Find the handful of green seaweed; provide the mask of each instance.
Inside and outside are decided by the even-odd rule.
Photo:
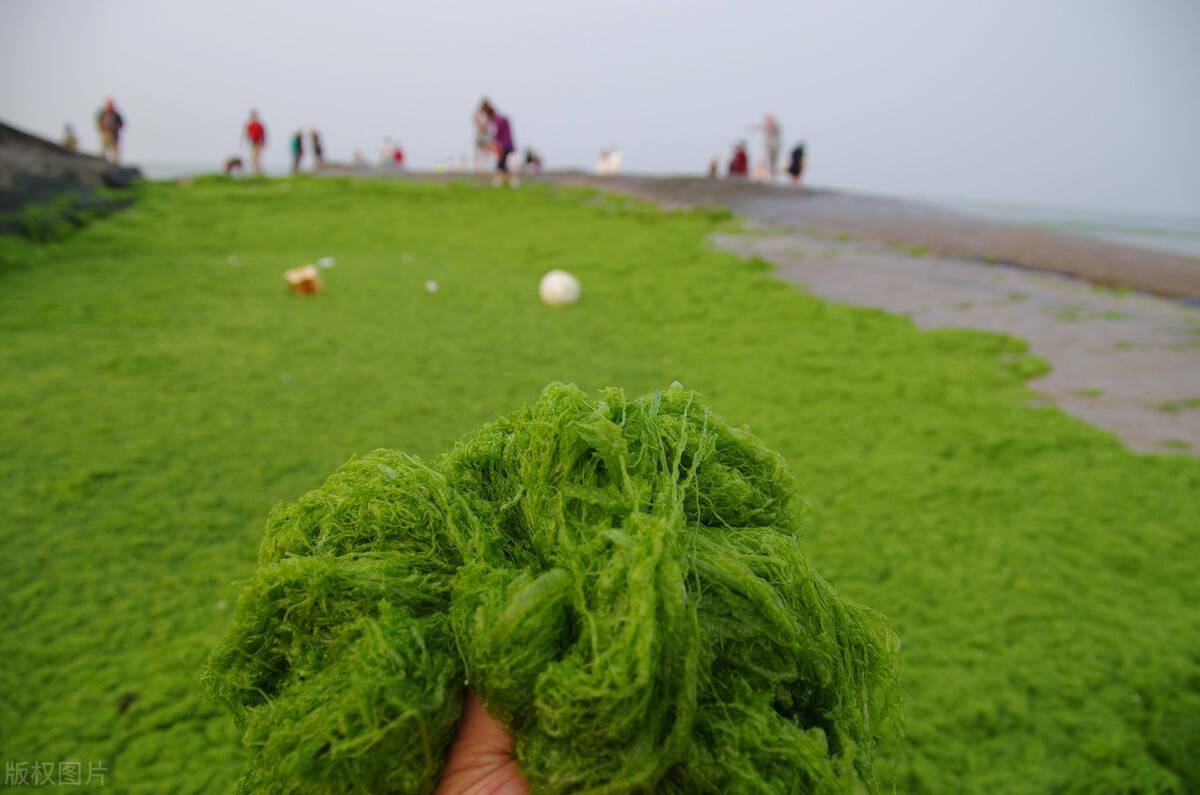
[[[240,785],[245,792],[430,792],[456,728],[465,680],[515,736],[519,763],[535,792],[857,792],[877,789],[871,750],[896,713],[896,638],[881,615],[845,599],[814,571],[800,549],[792,481],[781,458],[743,429],[733,428],[678,385],[631,401],[614,388],[591,400],[575,387],[553,384],[534,404],[469,436],[431,465],[403,453],[383,449],[345,464],[319,489],[272,511],[259,555],[260,567],[240,597],[233,624],[204,671],[209,690],[232,710],[252,755]]]

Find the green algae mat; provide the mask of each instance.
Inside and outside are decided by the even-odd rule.
[[[898,637],[904,739],[889,736],[874,752],[873,775],[900,792],[1189,792],[1200,788],[1200,552],[1200,463],[1189,457],[1135,456],[1107,435],[1034,402],[1024,379],[1039,369],[1014,339],[967,331],[919,332],[904,318],[827,303],[774,279],[767,265],[711,251],[705,235],[730,223],[718,213],[668,213],[621,199],[530,185],[517,192],[466,185],[325,180],[200,182],[146,186],[134,208],[44,245],[0,238],[0,660],[0,756],[14,772],[36,764],[98,766],[111,792],[230,791],[251,760],[236,725],[202,681],[205,661],[238,626],[237,595],[256,581],[266,516],[278,534],[281,513],[341,467],[385,447],[433,462],[464,436],[536,402],[549,382],[577,383],[593,413],[605,387],[620,386],[632,405],[677,381],[784,459],[805,510],[793,537],[804,558],[852,604],[865,604],[887,616]],[[552,597],[561,577],[543,563],[524,574],[493,566],[476,571],[478,604],[536,579]],[[536,302],[537,280],[552,267],[572,271],[584,284],[579,306],[551,310]],[[319,297],[289,295],[281,271],[325,256],[336,258]],[[496,673],[494,701],[520,712],[521,688]],[[468,663],[487,669],[495,650],[483,643]],[[769,561],[802,560],[779,545]],[[397,458],[383,464],[398,475],[410,472]],[[688,749],[704,745],[693,724]],[[658,681],[673,682],[667,659]]]

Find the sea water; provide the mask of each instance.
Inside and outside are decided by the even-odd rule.
[[[1200,257],[1200,215],[1158,214],[1063,208],[1010,204],[967,202],[939,202],[944,206],[959,212],[998,221],[1031,225],[1160,251]]]

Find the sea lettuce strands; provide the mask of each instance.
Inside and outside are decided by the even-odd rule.
[[[459,716],[464,679],[516,736],[519,760],[536,793],[700,792],[861,792],[878,788],[871,757],[879,736],[896,723],[896,638],[881,615],[846,599],[816,573],[802,552],[793,482],[780,456],[706,407],[696,394],[676,386],[631,401],[614,388],[591,399],[574,387],[551,384],[533,405],[480,429],[430,465],[404,453],[380,450],[346,464],[320,488],[272,512],[260,551],[260,568],[241,596],[233,624],[205,670],[210,691],[231,709],[253,753],[241,783],[247,792],[431,792]]]

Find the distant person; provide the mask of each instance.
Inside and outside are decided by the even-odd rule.
[[[310,130],[310,137],[312,148],[315,168],[319,169],[324,166],[324,156],[321,138],[317,130],[314,128]]]
[[[614,146],[610,151],[609,158],[609,173],[615,175],[621,173],[623,162],[623,155],[620,149]]]
[[[496,166],[493,184],[498,186],[507,183],[514,187],[519,187],[519,178],[510,173],[509,159],[515,149],[515,141],[510,120],[505,116],[497,112],[490,102],[485,100],[483,107],[485,113],[491,124],[494,136],[493,148],[496,153]]]
[[[252,165],[255,175],[261,175],[261,153],[266,144],[266,132],[265,127],[257,115],[257,111],[252,109],[250,112],[249,119],[245,127],[243,136],[250,146]]]
[[[733,154],[728,165],[728,175],[731,177],[743,178],[748,175],[749,167],[748,155],[745,142],[739,142],[736,146]]]
[[[719,176],[720,166],[720,159],[719,155],[714,155],[709,162],[708,173],[709,178],[716,178]]]
[[[474,151],[472,159],[472,167],[475,172],[480,173],[489,169],[492,152],[493,134],[491,121],[484,107],[490,104],[485,97],[475,112],[472,119],[474,130]]]
[[[361,168],[366,168],[368,164],[365,156],[361,150],[355,150],[353,154],[352,164],[354,168],[358,169]]]
[[[299,173],[304,153],[303,131],[297,129],[290,140],[290,147],[292,158],[292,174]]]
[[[804,169],[805,153],[805,146],[803,141],[795,146],[791,152],[789,165],[787,169],[793,183],[798,185],[800,183]]]
[[[96,115],[96,123],[101,139],[101,153],[103,158],[114,163],[119,163],[119,142],[124,123],[122,116],[116,109],[114,102],[110,97]]]
[[[73,127],[70,123],[64,125],[62,137],[62,146],[67,149],[73,152],[78,150],[78,139]]]
[[[612,147],[601,152],[597,163],[596,170],[598,174],[607,175],[615,175],[620,173],[623,159],[622,154],[618,148]]]
[[[379,156],[379,165],[384,166],[398,168],[404,168],[405,154],[403,149],[400,144],[394,143],[392,138],[385,137]]]
[[[781,129],[773,114],[764,114],[763,123],[752,128],[763,132],[767,171],[769,178],[773,181],[777,173],[781,144]]]

